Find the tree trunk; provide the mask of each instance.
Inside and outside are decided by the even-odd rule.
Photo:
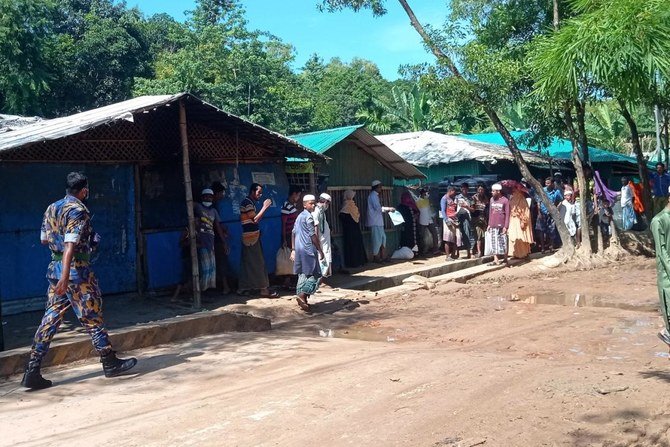
[[[585,193],[588,187],[584,174],[583,167],[578,144],[578,137],[573,126],[572,109],[570,105],[566,102],[564,114],[564,119],[570,138],[572,145],[572,160],[576,171],[580,195],[579,205],[580,207],[580,223],[582,239],[582,243],[580,249],[581,252],[590,257],[592,254],[592,250],[589,229],[589,225],[586,206],[587,197]],[[579,135],[579,140],[586,141],[586,135]]]
[[[473,98],[483,109],[497,130],[501,134],[522,174],[538,193],[541,200],[554,220],[562,243],[563,254],[567,257],[572,257],[575,252],[574,244],[565,223],[561,221],[557,207],[551,202],[544,191],[543,187],[531,173],[515,141],[492,107],[476,93],[472,92]],[[464,79],[458,68],[448,55],[441,50],[432,40],[419,21],[406,0],[398,0],[408,16],[412,25],[437,59],[447,67],[454,77]]]
[[[589,164],[590,160],[587,136],[585,126],[585,110],[586,106],[584,100],[577,100],[575,103],[576,114],[578,129],[578,137],[582,160],[584,164]]]
[[[602,233],[598,224],[595,229],[596,233],[597,243],[597,252],[600,256],[604,254],[604,241]]]
[[[555,32],[557,29],[558,31],[560,18],[559,13],[559,3],[558,5],[559,0],[553,0],[553,25]]]
[[[614,245],[615,246],[620,246],[620,240],[618,235],[618,231],[614,222],[614,220],[613,219],[610,223],[610,230],[611,234],[610,241],[610,247]]]
[[[664,161],[667,168],[670,164],[669,154],[670,152],[670,112],[665,109],[663,114],[664,118],[663,134],[664,146],[664,156],[665,160]]]
[[[629,126],[631,133],[631,138],[632,144],[636,157],[640,179],[642,184],[643,202],[648,223],[650,223],[653,217],[653,213],[650,183],[647,165],[642,150],[639,135],[636,123],[626,105],[622,99],[618,98],[617,100],[621,110],[622,115]]]

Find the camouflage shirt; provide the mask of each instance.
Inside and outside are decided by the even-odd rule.
[[[75,244],[75,257],[79,254],[89,254],[92,250],[91,244],[94,233],[92,229],[90,213],[86,206],[74,196],[67,195],[62,199],[50,205],[44,214],[41,230],[41,240],[46,240],[51,251],[56,255],[64,253],[66,243],[70,242]],[[88,260],[80,259],[73,259],[70,270],[70,281],[76,283],[87,282],[91,273]],[[62,260],[52,260],[47,270],[47,278],[59,280],[62,272]]]

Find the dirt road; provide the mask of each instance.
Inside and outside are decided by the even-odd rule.
[[[467,284],[455,284],[363,302],[357,308],[282,324],[269,333],[213,336],[135,353],[140,359],[135,376],[104,380],[97,362],[48,369],[45,374],[57,383],[52,389],[29,393],[17,388],[18,376],[0,384],[0,445],[239,446],[629,446],[670,446],[670,366],[666,348],[655,336],[661,325],[657,307],[653,261],[637,259],[609,268],[584,272],[545,271],[535,263],[480,277]]]

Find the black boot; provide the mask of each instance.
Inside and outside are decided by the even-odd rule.
[[[29,364],[26,368],[21,384],[24,387],[35,390],[44,389],[52,386],[52,381],[43,378],[40,372],[40,366],[31,365]]]
[[[137,363],[136,358],[120,359],[116,357],[116,353],[112,351],[107,354],[102,356],[101,357],[101,362],[103,365],[103,370],[106,377],[115,377],[120,375],[134,367]]]

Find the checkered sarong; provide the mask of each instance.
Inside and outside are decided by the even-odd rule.
[[[485,238],[485,255],[505,255],[507,252],[507,234],[501,234],[501,229],[497,228],[490,228],[487,232]]]

